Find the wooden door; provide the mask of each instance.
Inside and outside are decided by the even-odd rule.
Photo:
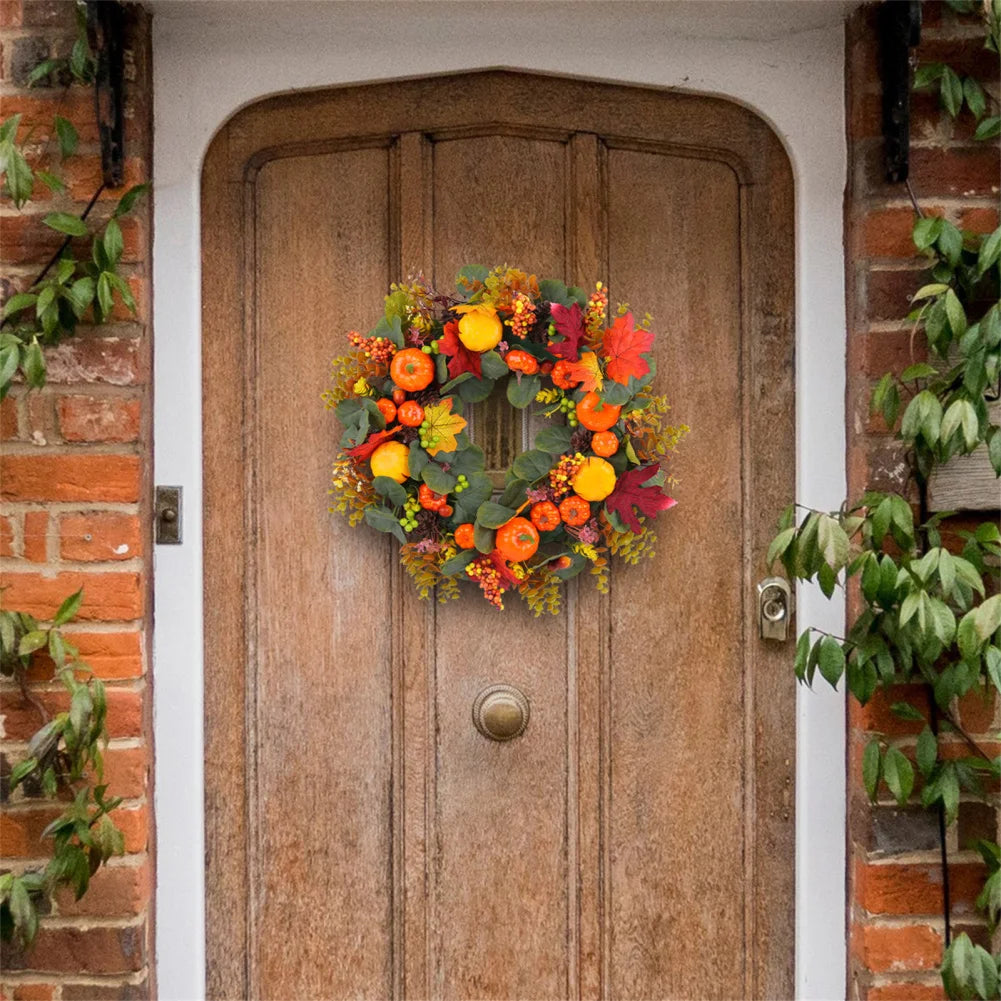
[[[246,108],[224,127],[211,146],[203,176],[207,873],[209,993],[212,998],[774,998],[792,996],[794,697],[789,650],[758,640],[755,586],[776,515],[793,491],[793,212],[790,167],[775,136],[749,111],[717,99],[505,72],[488,72],[280,97]],[[346,331],[375,322],[388,283],[417,270],[447,284],[462,263],[504,263],[588,285],[603,277],[614,299],[654,313],[660,388],[692,431],[674,465],[681,505],[658,521],[658,556],[637,568],[615,568],[608,598],[575,581],[560,617],[533,619],[516,599],[500,614],[473,592],[446,606],[418,601],[390,540],[327,513],[325,491],[340,429],[320,403],[331,357],[343,351]],[[529,696],[532,716],[525,735],[507,744],[488,742],[474,730],[470,710],[478,692],[491,682],[513,682]]]

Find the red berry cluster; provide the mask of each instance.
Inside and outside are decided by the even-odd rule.
[[[397,350],[395,345],[388,338],[380,337],[365,337],[355,331],[351,331],[348,335],[349,344],[363,351],[366,357],[371,359],[378,364],[388,364]]]
[[[524,339],[536,323],[536,305],[530,297],[522,292],[517,292],[514,296],[512,302],[512,316],[508,322],[513,336],[519,339]]]
[[[608,302],[608,295],[602,284],[598,282],[596,291],[590,295],[585,313],[585,326],[592,340],[596,338],[604,325]]]
[[[498,609],[503,610],[503,594],[506,588],[499,571],[488,556],[480,556],[472,561],[466,568],[466,573],[471,579],[475,580],[482,591],[486,600],[495,605]]]

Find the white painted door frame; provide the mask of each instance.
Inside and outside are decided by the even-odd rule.
[[[150,0],[154,15],[154,171],[155,481],[185,487],[184,544],[155,552],[154,716],[157,853],[156,948],[159,995],[166,1001],[193,1001],[204,996],[204,857],[202,651],[200,280],[199,196],[201,160],[214,132],[233,112],[261,96],[296,89],[495,67],[583,76],[613,82],[678,88],[728,97],[754,110],[772,126],[789,152],[796,178],[797,500],[836,509],[845,494],[845,332],[842,201],[845,180],[843,19],[846,5],[838,0],[775,3],[756,0],[648,3],[512,2],[197,2],[193,0]],[[797,703],[796,986],[799,999],[845,997],[845,725],[841,693],[800,690]],[[844,613],[811,589],[798,589],[799,619],[840,633]]]

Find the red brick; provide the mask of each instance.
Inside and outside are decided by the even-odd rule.
[[[863,924],[853,930],[853,949],[868,969],[874,972],[884,972],[935,969],[941,961],[943,941],[939,931],[924,925],[887,926]]]
[[[49,392],[30,392],[25,399],[26,421],[25,433],[27,438],[36,444],[46,444],[56,438],[56,427],[53,395]]]
[[[65,916],[133,916],[141,913],[150,900],[150,877],[148,865],[137,866],[103,866],[92,878],[86,894],[78,901],[74,900],[74,893],[70,890],[62,890],[56,898],[59,914]]]
[[[23,520],[23,557],[29,561],[41,563],[47,561],[47,537],[49,516],[47,511],[34,510],[25,512]]]
[[[73,4],[69,3],[64,0],[29,0],[24,4],[22,16],[24,27],[58,27],[72,30],[75,25]]]
[[[5,947],[3,954],[7,971],[28,968],[37,971],[103,975],[132,973],[141,971],[147,961],[144,926],[74,928],[70,927],[54,927],[43,924],[33,945],[27,956],[15,947]]]
[[[0,0],[0,27],[17,27],[21,25],[22,12],[21,7],[21,0]],[[5,116],[8,114],[5,107]],[[7,99],[5,96],[5,103]]]
[[[111,688],[107,688],[106,695],[108,712],[106,723],[110,738],[142,736],[143,712],[143,696],[141,692]],[[5,693],[3,699],[4,725],[7,738],[27,742],[42,724],[36,707],[24,699],[17,692]],[[35,692],[34,696],[45,708],[50,715],[68,711],[70,702],[68,692],[62,691]]]
[[[104,780],[109,784],[108,795],[112,797],[117,796],[127,799],[137,798],[145,794],[147,785],[148,757],[145,747],[127,748],[112,748],[107,749],[104,759]]]
[[[70,196],[77,201],[89,201],[102,185],[103,179],[101,158],[96,156],[76,156],[64,163],[62,176],[69,189]],[[130,188],[148,179],[148,175],[141,160],[133,156],[127,156],[124,165],[124,183],[120,188],[105,189],[100,196],[100,201],[117,201]]]
[[[0,857],[11,858],[34,858],[47,857],[50,851],[51,840],[42,840],[41,835],[47,825],[62,813],[62,809],[50,803],[36,808],[0,812]],[[111,819],[123,834],[126,854],[134,854],[147,850],[149,837],[149,816],[147,806],[135,807],[121,806],[110,813]],[[124,752],[111,748],[107,754],[116,755]]]
[[[945,1001],[946,996],[943,987],[939,984],[893,983],[870,987],[866,995],[867,1001]]]
[[[120,397],[74,396],[60,397],[57,404],[58,421],[62,437],[68,441],[132,442],[138,440],[140,425],[141,405],[139,400]]]
[[[933,190],[939,198],[946,195],[992,195],[997,193],[1001,181],[997,149],[989,144],[979,147],[944,149],[914,148],[911,152],[911,179],[917,190],[927,191]]]
[[[0,403],[0,440],[9,441],[19,439],[18,401],[16,397],[7,396]]]
[[[867,280],[866,316],[869,322],[882,321],[903,321],[911,309],[911,298],[928,279],[927,271],[906,269],[903,270],[874,270],[869,273]]]
[[[864,339],[864,359],[863,363],[865,374],[874,379],[880,378],[887,372],[900,372],[919,361],[925,361],[928,356],[924,340],[914,336],[907,330],[877,331],[862,335]]]
[[[139,457],[131,455],[90,455],[45,453],[28,455],[7,455],[0,457],[0,497],[11,500],[44,501],[109,501],[134,502],[139,500],[141,473]]]
[[[56,807],[50,805],[34,809],[12,811],[6,810],[0,814],[0,856],[7,858],[34,858],[45,857],[51,854],[51,840],[42,840],[42,832],[62,811]]]
[[[140,678],[143,674],[142,649],[142,634],[137,632],[94,633],[72,631],[63,633],[66,641],[78,648],[80,659],[100,678],[107,680]],[[55,671],[51,660],[44,656],[35,657],[28,675],[30,681],[49,680]]]
[[[119,807],[110,814],[112,820],[123,834],[125,843],[125,852],[132,854],[147,850],[149,843],[149,811],[146,804],[135,808]]]
[[[64,572],[50,578],[34,573],[8,572],[3,579],[7,589],[4,595],[5,605],[31,614],[41,619],[51,617],[64,599],[82,587],[84,591],[83,602],[76,619],[83,621],[103,621],[132,620],[140,617],[144,610],[144,591],[139,572],[107,572],[99,573]]]
[[[11,996],[13,1001],[50,1001],[54,996],[55,988],[52,984],[26,983],[14,985]]]
[[[886,257],[910,259],[917,257],[918,253],[913,243],[912,232],[916,217],[912,207],[903,207],[871,211],[865,218],[863,226],[865,252],[872,257]]]
[[[894,736],[921,733],[924,723],[900,719],[891,712],[892,703],[906,701],[913,705],[927,717],[929,706],[926,690],[921,685],[893,685],[888,691],[881,688],[876,691],[870,701],[859,710],[858,725],[867,731],[878,732]]]
[[[142,534],[138,516],[115,512],[89,512],[85,514],[65,515],[60,520],[60,554],[63,559],[83,561],[115,561],[132,559],[142,553]]]
[[[965,730],[972,734],[994,733],[996,729],[997,699],[994,690],[979,689],[969,693],[959,701],[959,710],[960,720]]]
[[[0,516],[0,556],[5,557],[12,557],[15,555],[13,542],[14,538],[13,521],[8,517]]]
[[[868,913],[890,915],[939,915],[942,909],[942,871],[939,865],[892,863],[874,865],[856,862],[855,899]],[[975,899],[982,888],[986,873],[982,863],[965,863],[949,865],[951,902],[954,913],[964,911],[973,912]]]
[[[77,337],[49,349],[46,354],[47,380],[50,384],[97,383],[120,386],[137,385],[147,380],[146,361],[140,356],[140,342],[131,338],[107,337]]]
[[[999,214],[997,209],[984,207],[966,209],[961,213],[959,226],[963,229],[982,234],[990,233],[999,226]]]

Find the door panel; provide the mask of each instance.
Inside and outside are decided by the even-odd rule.
[[[391,882],[386,860],[390,853],[391,723],[391,630],[372,629],[372,603],[388,590],[394,556],[386,541],[329,516],[323,505],[338,435],[319,398],[328,384],[333,332],[352,328],[358,303],[382,301],[389,274],[389,150],[365,149],[316,156],[276,159],[264,164],[255,178],[255,377],[248,386],[247,426],[252,427],[253,496],[247,513],[252,525],[249,642],[247,701],[252,714],[251,885],[256,992],[262,997],[385,997],[390,953]],[[292,204],[309,226],[296,225],[289,211]],[[317,924],[316,904],[324,901],[324,920]]]
[[[744,883],[745,746],[741,567],[743,543],[740,422],[740,244],[737,177],[728,165],[619,148],[608,155],[610,285],[616,295],[653,312],[658,389],[667,395],[673,419],[693,426],[670,470],[680,478],[681,504],[658,522],[659,542],[655,559],[615,577],[612,595],[612,771],[610,835],[614,848],[610,878],[613,922],[612,995],[616,997],[705,997],[720,983],[740,983],[743,976],[744,900],[732,889]],[[732,945],[723,949],[692,947],[712,940],[725,928]]]
[[[791,177],[777,140],[753,115],[722,101],[510,73],[485,73],[285,97],[245,109],[215,139],[204,174],[206,490],[206,660],[208,953],[211,997],[622,998],[786,996],[791,992],[793,694],[783,653],[757,642],[751,594],[774,514],[792,493]],[[339,430],[318,399],[347,330],[374,322],[388,282],[422,270],[446,288],[460,264],[504,263],[583,284],[607,278],[614,298],[655,314],[658,389],[693,430],[673,467],[682,504],[660,520],[654,560],[613,571],[609,596],[597,595],[589,580],[569,586],[562,616],[535,620],[516,598],[499,614],[471,590],[445,607],[418,601],[386,540],[326,512],[323,500]],[[472,727],[471,706],[481,688],[500,680],[518,685],[532,703],[527,733],[508,744],[490,744]],[[480,407],[474,434],[487,435],[491,411]]]

